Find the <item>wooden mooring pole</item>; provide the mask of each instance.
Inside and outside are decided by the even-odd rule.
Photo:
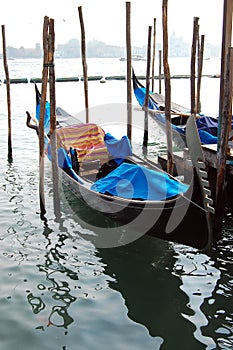
[[[201,35],[201,40],[200,44],[198,39],[198,65],[197,84],[197,88],[196,101],[196,105],[197,113],[200,113],[201,111],[201,103],[200,99],[201,93],[201,81],[203,64],[204,48],[204,40],[205,36],[203,35]]]
[[[171,116],[171,93],[170,74],[170,70],[168,62],[168,27],[167,12],[167,8],[168,0],[163,0],[162,11],[163,34],[163,61],[165,81],[165,108],[166,124],[167,146],[167,171],[169,174],[173,174],[174,166],[174,161],[172,143],[172,139]]]
[[[89,123],[89,110],[88,91],[88,77],[87,72],[86,53],[86,48],[85,35],[85,31],[83,17],[82,10],[82,6],[79,6],[78,8],[79,16],[81,31],[81,46],[82,62],[83,70],[84,90],[85,103],[86,117],[86,123]]]
[[[198,40],[199,28],[198,23],[199,19],[198,17],[194,17],[193,26],[193,35],[191,53],[191,59],[190,76],[190,80],[191,108],[191,114],[193,114],[195,119],[197,110],[196,103],[196,60],[197,44]]]
[[[59,219],[61,215],[60,212],[60,199],[59,178],[58,163],[57,146],[56,123],[56,105],[55,82],[54,58],[55,44],[54,19],[49,19],[49,50],[48,54],[49,76],[50,100],[50,137],[52,160],[52,168],[53,190],[53,199],[54,213],[56,218]]]
[[[144,104],[144,132],[143,145],[144,153],[146,153],[148,144],[148,117],[149,112],[148,110],[149,104],[149,100],[150,80],[150,76],[151,56],[151,34],[152,28],[153,27],[149,26],[148,31],[148,35],[147,54],[147,62],[146,81],[146,92]]]
[[[155,68],[155,64],[156,48],[156,18],[154,18],[153,25],[153,45],[152,62],[152,88],[151,86],[152,92],[154,92],[154,82]]]
[[[219,103],[218,133],[217,156],[217,174],[216,183],[215,206],[215,214],[214,233],[216,240],[220,238],[222,233],[222,222],[225,212],[225,187],[226,167],[227,149],[229,134],[230,129],[231,131],[232,107],[233,72],[232,74],[233,67],[232,48],[231,49],[232,41],[232,28],[233,6],[233,0],[224,0],[223,11],[222,41],[220,86]]]
[[[224,99],[222,104],[223,108],[221,121],[220,138],[219,148],[217,154],[217,174],[216,185],[215,208],[215,215],[214,234],[217,240],[221,237],[222,227],[222,220],[224,216],[225,212],[225,205],[226,201],[225,196],[226,196],[225,191],[226,164],[228,145],[229,133],[231,129],[232,117],[232,97],[233,75],[233,49],[232,47],[228,49],[228,53],[226,63],[225,87],[224,88]]]
[[[220,86],[219,104],[219,108],[218,129],[218,140],[217,149],[219,149],[221,140],[220,136],[221,132],[221,127],[223,111],[224,99],[225,93],[225,89],[226,83],[225,85],[226,75],[226,64],[228,48],[232,46],[232,27],[233,5],[233,0],[224,0],[223,11],[223,17],[222,36],[222,40],[221,63]]]
[[[44,18],[43,31],[43,65],[42,76],[41,97],[40,106],[39,129],[39,188],[40,210],[40,215],[43,220],[46,212],[45,206],[44,183],[44,120],[46,101],[47,92],[48,74],[48,48],[49,38],[48,33],[49,19],[46,15]]]
[[[3,56],[3,60],[5,72],[6,82],[7,99],[8,117],[8,158],[9,162],[12,162],[13,158],[12,157],[12,140],[11,113],[11,107],[10,88],[10,82],[8,66],[7,59],[6,47],[5,30],[5,25],[2,25],[2,36]]]
[[[162,90],[162,85],[161,87],[162,83],[161,85],[162,79],[162,50],[159,50],[159,94],[161,94]]]
[[[131,41],[131,4],[130,2],[126,2],[126,44],[127,64],[127,135],[130,141],[132,140],[132,62]]]

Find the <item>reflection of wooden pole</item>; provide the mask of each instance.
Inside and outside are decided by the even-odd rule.
[[[54,20],[50,18],[49,25],[49,58],[48,62],[49,66],[49,76],[50,98],[50,141],[51,145],[52,163],[52,167],[53,189],[53,195],[54,213],[56,218],[60,218],[60,205],[59,182],[58,165],[57,150],[57,146],[56,123],[56,107],[55,84],[55,80],[54,61],[55,41],[54,24]]]
[[[88,92],[88,79],[87,72],[86,53],[85,32],[83,17],[82,12],[82,8],[80,5],[78,8],[80,22],[81,32],[81,42],[82,60],[83,70],[84,88],[85,101],[86,117],[86,123],[89,123],[89,111]]]
[[[174,162],[172,146],[172,139],[171,116],[171,95],[170,74],[170,70],[168,62],[168,37],[167,14],[167,6],[168,0],[163,0],[163,4],[162,8],[163,16],[162,21],[163,19],[163,60],[165,80],[165,109],[166,123],[167,145],[167,172],[171,174],[173,173],[174,166]]]
[[[143,145],[146,149],[147,148],[148,140],[148,112],[149,98],[150,80],[150,72],[151,54],[151,32],[152,28],[153,27],[149,26],[148,31],[148,36],[147,55],[147,63],[146,82],[146,92],[144,104],[145,111],[144,122],[144,134]]]
[[[233,48],[229,48],[227,57],[226,66],[225,84],[224,91],[224,100],[222,104],[223,108],[221,129],[220,132],[220,145],[219,149],[217,153],[217,176],[216,187],[215,210],[215,235],[218,239],[221,234],[222,224],[222,220],[224,215],[225,205],[224,184],[225,180],[226,166],[227,148],[228,144],[229,132],[231,128],[232,112],[232,95],[233,73]]]
[[[196,53],[198,36],[198,32],[199,28],[198,23],[199,19],[198,17],[194,17],[193,26],[193,37],[191,53],[191,72],[190,77],[191,89],[191,114],[194,114],[194,117],[196,114],[196,68]]]
[[[126,41],[127,61],[127,135],[130,141],[131,141],[132,135],[132,87],[131,83],[132,77],[132,69],[131,65],[132,63],[131,44],[131,4],[130,2],[126,2]]]
[[[220,93],[219,100],[219,108],[218,129],[218,144],[217,148],[219,149],[221,140],[220,136],[221,130],[221,124],[223,111],[224,91],[225,87],[226,71],[226,57],[228,50],[229,47],[231,47],[232,35],[232,27],[233,5],[233,0],[224,0],[223,15],[222,41],[221,63]]]
[[[44,184],[44,120],[46,100],[47,89],[48,75],[48,31],[49,19],[46,15],[44,18],[43,33],[43,49],[44,53],[43,62],[42,81],[41,94],[40,108],[39,131],[39,190],[40,206],[41,218],[43,218],[46,212],[45,207]]]
[[[154,18],[153,33],[153,46],[152,63],[152,90],[154,93],[154,78],[155,72],[154,74],[155,64],[156,48],[156,18]]]
[[[201,83],[202,73],[203,63],[204,45],[204,35],[201,35],[201,42],[199,46],[198,44],[198,71],[197,82],[197,86],[196,103],[197,113],[200,113],[201,111],[201,103],[200,99]]]
[[[12,140],[11,133],[12,135],[11,128],[11,108],[10,89],[10,82],[8,66],[7,61],[6,47],[5,32],[5,27],[6,26],[2,25],[2,37],[3,55],[3,59],[5,72],[6,82],[7,97],[8,117],[8,160],[11,161],[12,161]]]

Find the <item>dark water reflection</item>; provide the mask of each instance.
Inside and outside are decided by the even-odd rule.
[[[71,294],[71,290],[69,286],[69,279],[76,281],[79,279],[77,273],[66,267],[61,262],[66,258],[62,252],[62,248],[65,244],[65,240],[69,237],[62,233],[58,238],[58,242],[53,246],[49,248],[45,256],[45,260],[44,264],[39,264],[37,265],[39,272],[45,273],[46,284],[50,284],[47,286],[41,283],[37,287],[38,291],[41,291],[41,296],[36,296],[30,291],[27,297],[28,301],[32,307],[32,311],[36,314],[40,313],[43,309],[48,308],[43,300],[43,296],[46,289],[51,296],[55,304],[52,306],[50,314],[49,314],[47,326],[54,326],[67,328],[73,321],[73,319],[69,314],[68,310],[71,304],[76,301],[77,298]],[[45,237],[49,240],[49,235],[52,231],[46,228],[44,232]],[[39,326],[38,328],[44,329],[44,326]]]
[[[102,256],[102,261],[107,264],[105,272],[116,280],[110,282],[110,287],[120,292],[124,298],[128,311],[128,316],[133,320],[146,326],[151,336],[160,336],[164,341],[164,346],[161,348],[180,348],[185,341],[188,341],[190,349],[197,345],[195,340],[190,337],[194,330],[194,326],[182,317],[181,312],[191,315],[192,311],[187,307],[188,301],[188,297],[180,290],[181,282],[177,277],[172,274],[173,268],[175,262],[174,253],[172,247],[157,240],[148,238],[139,240],[130,246],[128,246],[100,251],[100,256]],[[187,331],[182,335],[184,327]]]
[[[209,257],[181,246],[170,246],[156,240],[143,238],[130,246],[99,251],[103,261],[107,264],[105,272],[116,280],[110,282],[110,287],[122,294],[128,309],[128,316],[133,320],[146,326],[152,336],[160,336],[164,341],[161,349],[182,349],[186,347],[190,349],[231,349],[233,345],[232,329],[233,331],[232,272],[233,252],[229,240],[218,247]]]

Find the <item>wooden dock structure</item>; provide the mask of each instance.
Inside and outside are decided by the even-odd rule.
[[[202,145],[202,148],[205,159],[206,171],[207,171],[211,190],[213,198],[215,198],[216,188],[217,166],[217,144],[211,144],[207,145]],[[189,156],[188,148],[185,147],[183,151],[174,152],[174,158],[175,164],[174,175],[180,175],[184,176],[185,181],[189,182],[191,178],[192,174],[192,170],[191,163]],[[229,208],[233,211],[233,157],[233,151],[232,149],[227,157],[226,171],[225,192],[227,199],[227,208]],[[166,170],[167,155],[158,155],[158,162],[162,169]]]

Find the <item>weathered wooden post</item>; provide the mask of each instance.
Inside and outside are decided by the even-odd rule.
[[[163,61],[165,80],[165,108],[166,124],[167,146],[167,172],[172,175],[174,168],[174,161],[172,145],[172,139],[171,116],[171,95],[170,74],[170,70],[168,62],[168,35],[167,12],[167,6],[168,0],[163,0],[162,10],[163,34]]]
[[[219,149],[221,140],[220,136],[223,111],[223,104],[225,92],[224,91],[225,87],[226,73],[226,64],[228,48],[231,47],[232,43],[232,27],[233,5],[233,0],[224,0],[223,13],[223,19],[222,36],[222,40],[221,63],[221,67],[220,84],[219,107],[218,130],[218,142],[217,149]]]
[[[222,228],[222,220],[224,215],[225,203],[224,188],[225,180],[226,162],[227,142],[228,144],[229,131],[231,128],[232,111],[230,112],[232,105],[232,89],[233,85],[232,72],[232,48],[230,48],[232,39],[232,27],[233,5],[233,0],[224,0],[223,13],[222,41],[221,64],[220,92],[219,99],[218,137],[217,152],[217,174],[216,185],[215,208],[215,217],[214,234],[217,240],[221,236]]]
[[[53,190],[53,197],[54,213],[56,218],[59,219],[60,217],[60,197],[59,180],[58,163],[57,146],[56,123],[56,105],[55,82],[54,59],[55,44],[54,21],[53,19],[49,19],[49,44],[48,46],[49,50],[48,54],[49,76],[50,100],[50,139],[52,159],[52,168]]]
[[[48,76],[48,46],[49,38],[48,33],[49,19],[46,15],[44,18],[43,33],[43,65],[42,76],[41,97],[40,106],[39,129],[39,188],[40,210],[40,215],[43,220],[46,212],[45,206],[44,183],[44,120],[46,101],[47,90]]]
[[[162,88],[161,84],[162,78],[162,52],[163,51],[159,50],[159,94],[161,94]]]
[[[233,49],[231,46],[228,50],[226,65],[225,85],[224,90],[224,100],[222,104],[223,109],[222,114],[219,148],[217,154],[217,173],[216,186],[215,209],[215,217],[214,234],[216,239],[220,238],[222,229],[222,220],[224,216],[225,208],[225,193],[224,189],[226,172],[226,164],[229,133],[231,129],[232,115],[232,97],[233,75]]]
[[[196,54],[197,48],[198,34],[199,28],[198,23],[199,19],[198,17],[194,17],[193,26],[193,36],[191,54],[191,69],[190,67],[191,72],[190,76],[190,80],[191,88],[190,86],[191,100],[191,114],[193,114],[195,119],[197,110],[196,109]]]
[[[144,151],[148,150],[147,149],[148,141],[148,118],[149,110],[148,112],[149,100],[150,80],[150,75],[151,55],[151,34],[152,28],[153,27],[149,26],[148,31],[148,35],[147,54],[147,62],[146,81],[146,92],[144,104],[144,111],[145,115],[144,116],[144,134],[143,143]]]
[[[198,67],[197,84],[197,88],[196,101],[196,105],[197,113],[200,113],[201,111],[201,103],[200,99],[201,85],[202,72],[203,64],[204,46],[204,40],[205,36],[203,35],[201,35],[201,42],[199,46],[198,44]]]
[[[153,27],[153,45],[152,62],[152,88],[151,88],[154,93],[154,78],[155,72],[154,74],[155,68],[155,64],[156,48],[156,18],[154,18]]]
[[[10,82],[8,66],[7,59],[6,47],[5,30],[5,25],[2,25],[2,36],[3,56],[3,60],[5,72],[6,82],[7,99],[8,117],[8,159],[11,163],[12,159],[12,137],[11,118],[11,107],[10,88]]]
[[[127,135],[130,141],[131,141],[132,137],[132,63],[131,42],[131,4],[130,2],[126,2],[126,44],[127,64]]]
[[[78,9],[80,22],[81,32],[81,46],[82,62],[83,70],[84,90],[85,101],[86,119],[86,123],[89,123],[89,110],[88,91],[88,81],[87,70],[86,55],[86,51],[85,32],[84,23],[83,19],[82,10],[82,6],[79,6]]]

